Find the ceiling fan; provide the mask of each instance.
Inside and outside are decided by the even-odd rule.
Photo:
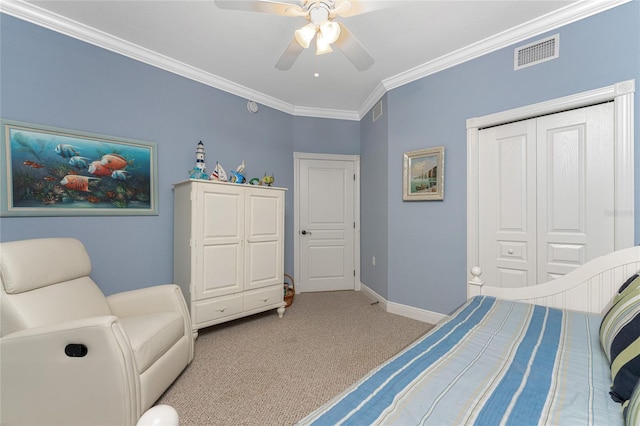
[[[332,0],[300,0],[300,5],[278,1],[266,0],[241,1],[233,0],[215,0],[215,4],[222,9],[227,9],[266,13],[305,18],[309,22],[295,31],[293,39],[275,65],[278,70],[288,70],[295,62],[300,54],[309,47],[314,37],[316,38],[316,55],[332,52],[332,45],[342,51],[358,70],[363,71],[373,66],[374,60],[364,47],[349,31],[342,23],[333,21],[337,17],[344,18],[372,11],[379,7],[374,4],[379,2],[367,2]]]

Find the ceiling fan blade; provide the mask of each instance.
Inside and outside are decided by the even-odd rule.
[[[341,30],[340,35],[334,44],[338,48],[339,48],[356,67],[358,70],[363,71],[371,67],[375,61],[362,45],[348,30],[344,25],[340,23]]]
[[[381,1],[349,0],[336,0],[334,9],[335,15],[343,17],[349,17],[371,12],[389,7],[388,2]]]
[[[300,54],[305,50],[294,38],[285,50],[278,61],[275,65],[276,68],[283,71],[290,69],[297,59]]]
[[[283,2],[268,0],[246,0],[241,1],[235,0],[214,0],[214,2],[219,8],[224,9],[243,11],[266,13],[289,16],[304,16],[307,12],[299,5]]]

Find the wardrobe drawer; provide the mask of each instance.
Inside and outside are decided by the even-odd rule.
[[[283,302],[283,292],[284,294],[283,284],[244,293],[244,310],[247,311],[260,308],[266,306],[268,306]]]
[[[243,297],[241,293],[236,295],[219,297],[208,300],[197,301],[193,305],[193,315],[195,324],[201,324],[220,318],[239,313],[243,311]]]

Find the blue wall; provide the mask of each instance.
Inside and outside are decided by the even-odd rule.
[[[363,143],[361,147],[361,275],[361,281],[383,298],[388,299],[387,277],[388,271],[388,223],[389,219],[388,208],[389,201],[388,196],[389,182],[394,183],[400,181],[389,176],[388,133],[388,122],[387,95],[382,98],[382,114],[374,123],[371,110],[361,121],[361,131]],[[375,267],[372,261],[375,256]]]
[[[448,314],[466,299],[466,123],[468,119],[611,85],[617,82],[632,79],[640,84],[640,2],[631,2],[534,38],[531,42],[555,33],[560,33],[560,58],[518,71],[513,71],[513,47],[506,48],[424,78],[391,91],[387,95],[388,106],[387,177],[389,181],[387,197],[376,195],[376,201],[363,199],[363,205],[373,206],[377,201],[388,202],[388,217],[362,209],[363,237],[371,241],[383,241],[388,237],[387,254],[388,270],[372,266],[363,249],[362,280],[384,296],[384,281],[388,301]],[[441,202],[403,202],[401,181],[403,152],[441,145],[445,146],[445,199]],[[363,170],[367,170],[364,159],[365,154],[382,151],[385,141],[375,135],[374,126],[363,119],[364,132],[362,140]],[[636,91],[635,148],[635,167],[640,166],[640,132],[639,95]],[[636,174],[636,244],[640,241],[640,174]]]
[[[0,62],[2,66],[0,78],[0,113],[2,118],[100,134],[155,142],[158,146],[159,216],[65,217],[0,218],[0,239],[4,241],[51,236],[69,236],[78,238],[84,242],[92,259],[94,278],[106,294],[173,281],[173,184],[188,178],[188,172],[194,166],[196,145],[201,139],[205,144],[207,169],[210,173],[218,160],[228,171],[245,160],[247,177],[262,177],[265,172],[275,174],[277,186],[289,188],[286,199],[286,218],[285,271],[293,272],[293,151],[359,154],[359,124],[355,122],[296,117],[262,106],[257,114],[248,113],[244,99],[0,13]]]
[[[560,59],[515,72],[513,68],[513,48],[506,48],[390,91],[383,99],[383,116],[373,124],[370,112],[360,122],[296,117],[262,106],[257,114],[247,112],[246,100],[8,16],[0,14],[0,117],[94,133],[157,142],[159,162],[159,216],[11,218],[0,219],[0,241],[49,236],[74,236],[86,243],[94,265],[93,277],[107,294],[172,281],[173,183],[184,180],[193,166],[197,141],[204,141],[209,172],[218,161],[229,170],[245,159],[249,177],[274,172],[277,186],[287,187],[285,271],[293,272],[293,155],[294,151],[361,155],[361,281],[389,301],[447,314],[466,298],[466,119],[577,93],[632,79],[640,82],[640,2],[631,2],[549,33],[560,33]],[[402,202],[402,154],[409,150],[445,145],[445,200],[440,202]],[[636,169],[640,164],[640,100],[636,92]],[[640,242],[640,173],[636,177],[636,242]]]

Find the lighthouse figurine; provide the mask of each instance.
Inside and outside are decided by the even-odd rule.
[[[196,153],[196,165],[190,172],[189,178],[194,179],[208,179],[208,175],[205,171],[206,166],[204,158],[205,154],[204,145],[202,141],[200,141],[197,146]]]
[[[205,170],[206,166],[204,158],[205,153],[203,141],[200,141],[197,146],[196,153],[196,168],[200,169],[203,173]]]

